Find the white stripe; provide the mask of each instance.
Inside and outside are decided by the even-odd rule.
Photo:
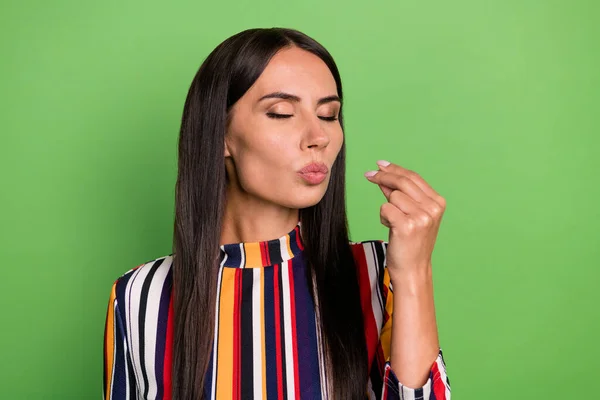
[[[445,390],[445,398],[449,400],[451,397],[451,390],[448,385],[447,382],[447,373],[446,368],[441,355],[438,355],[437,359],[436,360],[437,365],[440,372],[440,378],[444,384]]]
[[[415,400],[415,394],[414,389],[410,388],[407,388],[401,385],[400,386],[400,395],[402,400]]]
[[[129,390],[130,379],[134,379],[135,378],[129,376],[129,371],[127,366],[128,352],[128,347],[126,338],[123,338],[124,346],[124,368],[125,372],[126,392],[126,400],[128,400],[131,398],[131,394]]]
[[[223,267],[225,265],[226,261],[228,258],[227,252],[226,254],[224,251],[224,257],[222,261],[221,262],[220,267]]]
[[[367,392],[369,400],[376,400],[376,396],[372,387],[372,382],[370,377],[369,376],[367,388]]]
[[[158,320],[161,296],[163,287],[169,270],[171,265],[172,257],[166,257],[157,269],[153,277],[149,287],[145,317],[145,340],[144,355],[145,367],[148,379],[148,393],[147,398],[155,398],[158,390],[155,372],[155,359],[156,341],[158,333]]]
[[[415,389],[408,387],[403,386],[400,382],[400,389],[401,399],[406,400],[416,400],[416,390],[421,388],[423,393],[422,399],[429,399],[432,389],[432,381],[429,377],[425,384],[420,388],[415,388]]]
[[[254,382],[253,386],[254,390],[254,398],[258,399],[262,398],[262,350],[263,342],[262,338],[261,319],[262,311],[260,307],[261,291],[261,276],[262,268],[253,268],[253,275],[252,302],[252,310],[253,346],[253,378]]]
[[[128,338],[128,342],[130,345],[130,355],[137,384],[137,388],[142,394],[144,390],[144,383],[142,373],[143,365],[141,367],[139,350],[140,346],[139,341],[139,327],[138,320],[141,288],[150,268],[153,262],[149,262],[138,268],[132,275],[127,284],[125,295],[125,300],[126,304],[125,311],[125,316]]]
[[[241,244],[240,242],[239,247],[240,247],[241,261],[240,267],[243,268],[245,268],[245,250],[242,242]]]
[[[225,262],[227,256],[226,254],[221,263],[218,273],[217,282],[217,286],[215,310],[215,326],[214,330],[213,351],[213,363],[212,380],[211,395],[211,399],[215,399],[217,366],[218,362],[217,357],[218,340],[219,324],[219,316],[220,296],[222,275]]]
[[[289,268],[291,268],[292,262],[293,261],[289,260],[286,262],[281,264],[282,278],[283,309],[284,319],[284,326],[283,324],[285,343],[285,357],[286,371],[287,399],[295,399],[295,386],[294,361],[292,331],[290,291]]]
[[[321,337],[321,328],[319,312],[319,300],[317,294],[315,279],[313,274],[313,284],[315,296],[315,320],[317,344],[319,364],[320,381],[321,391],[321,396],[324,400],[328,399],[327,391],[327,380],[325,374],[325,365],[323,356],[324,354],[322,342]]]
[[[281,259],[284,260],[288,260],[290,257],[287,248],[287,236],[286,236],[279,238],[280,244],[280,249]]]
[[[385,305],[382,300],[379,285],[379,272],[375,249],[376,243],[365,243],[363,246],[363,250],[366,258],[371,294],[371,306],[376,322],[378,336],[380,335],[383,322],[383,310],[385,309]]]

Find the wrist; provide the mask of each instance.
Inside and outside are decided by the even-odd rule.
[[[433,285],[433,281],[431,263],[423,266],[417,266],[413,268],[403,268],[395,271],[393,268],[388,268],[390,279],[395,292],[398,288],[400,293],[411,294],[419,294],[430,289]]]

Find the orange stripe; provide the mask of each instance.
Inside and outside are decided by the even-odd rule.
[[[262,358],[262,394],[262,398],[265,399],[267,398],[266,385],[266,366],[265,333],[265,322],[264,309],[265,311],[264,302],[264,268],[259,271],[261,276],[260,281],[260,328],[261,336]]]
[[[255,267],[259,267],[263,266],[261,252],[259,243],[250,243],[244,244],[245,254],[246,260],[245,261],[246,267],[250,268]]]
[[[385,323],[380,333],[379,341],[384,354],[385,359],[388,360],[391,355],[391,342],[392,320],[391,316],[393,311],[393,294],[389,287],[391,281],[387,267],[384,269],[383,284],[386,289],[387,288],[386,304],[385,306],[384,319],[386,313],[389,318]]]
[[[216,398],[224,397],[229,398],[232,393],[233,355],[233,349],[234,345],[233,338],[233,324],[234,298],[235,294],[233,290],[235,287],[235,268],[224,268],[222,273],[221,292],[219,298],[219,320],[218,343],[217,354],[215,358],[218,362],[218,368],[216,390]]]
[[[114,335],[114,305],[116,298],[116,281],[112,287],[109,301],[105,326],[105,371],[107,379],[106,382],[106,400],[108,400],[113,396],[110,392],[113,368],[114,370],[114,352],[115,348]]]
[[[293,253],[291,249],[291,238],[289,234],[286,237],[286,248],[288,252],[288,254],[290,258],[293,257]]]
[[[283,399],[283,371],[282,346],[281,329],[283,329],[283,323],[281,313],[281,307],[284,307],[280,302],[280,295],[279,293],[281,288],[279,284],[279,264],[275,264],[273,273],[274,289],[274,313],[275,335],[275,344],[277,381],[278,399]]]

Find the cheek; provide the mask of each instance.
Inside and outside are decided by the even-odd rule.
[[[299,146],[300,140],[293,132],[279,132],[263,127],[253,127],[241,135],[237,135],[232,141],[232,153],[236,166],[238,181],[243,191],[254,196],[291,208],[303,208],[316,204],[324,195],[327,185],[307,187],[296,174],[297,163],[307,161]],[[340,126],[330,132],[330,142],[323,155],[325,160],[332,164],[335,160],[343,144],[344,136]]]
[[[239,142],[240,158],[249,163],[258,163],[272,165],[274,168],[286,164],[295,154],[296,147],[293,142],[293,138],[289,135],[277,132],[271,132],[265,129],[256,129],[257,134],[248,135]]]
[[[344,134],[341,127],[331,134],[331,140],[328,149],[330,152],[331,161],[333,162],[336,158],[342,147],[344,140]]]
[[[262,192],[274,189],[274,182],[278,182],[285,181],[284,176],[289,175],[294,158],[297,157],[294,146],[286,135],[269,133],[263,131],[263,135],[255,135],[236,141],[234,158],[240,184],[245,191],[252,192]]]

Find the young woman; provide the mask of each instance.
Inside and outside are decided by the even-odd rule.
[[[207,57],[193,80],[184,107],[180,133],[173,254],[144,263],[122,275],[113,285],[106,321],[104,356],[104,399],[367,399],[450,399],[450,388],[438,339],[433,296],[431,256],[446,202],[417,173],[381,160],[378,169],[364,175],[381,189],[387,201],[381,206],[381,222],[390,229],[388,241],[349,242],[345,206],[345,152],[342,112],[342,87],[338,70],[330,54],[316,41],[295,29],[249,29],[226,39]]]

